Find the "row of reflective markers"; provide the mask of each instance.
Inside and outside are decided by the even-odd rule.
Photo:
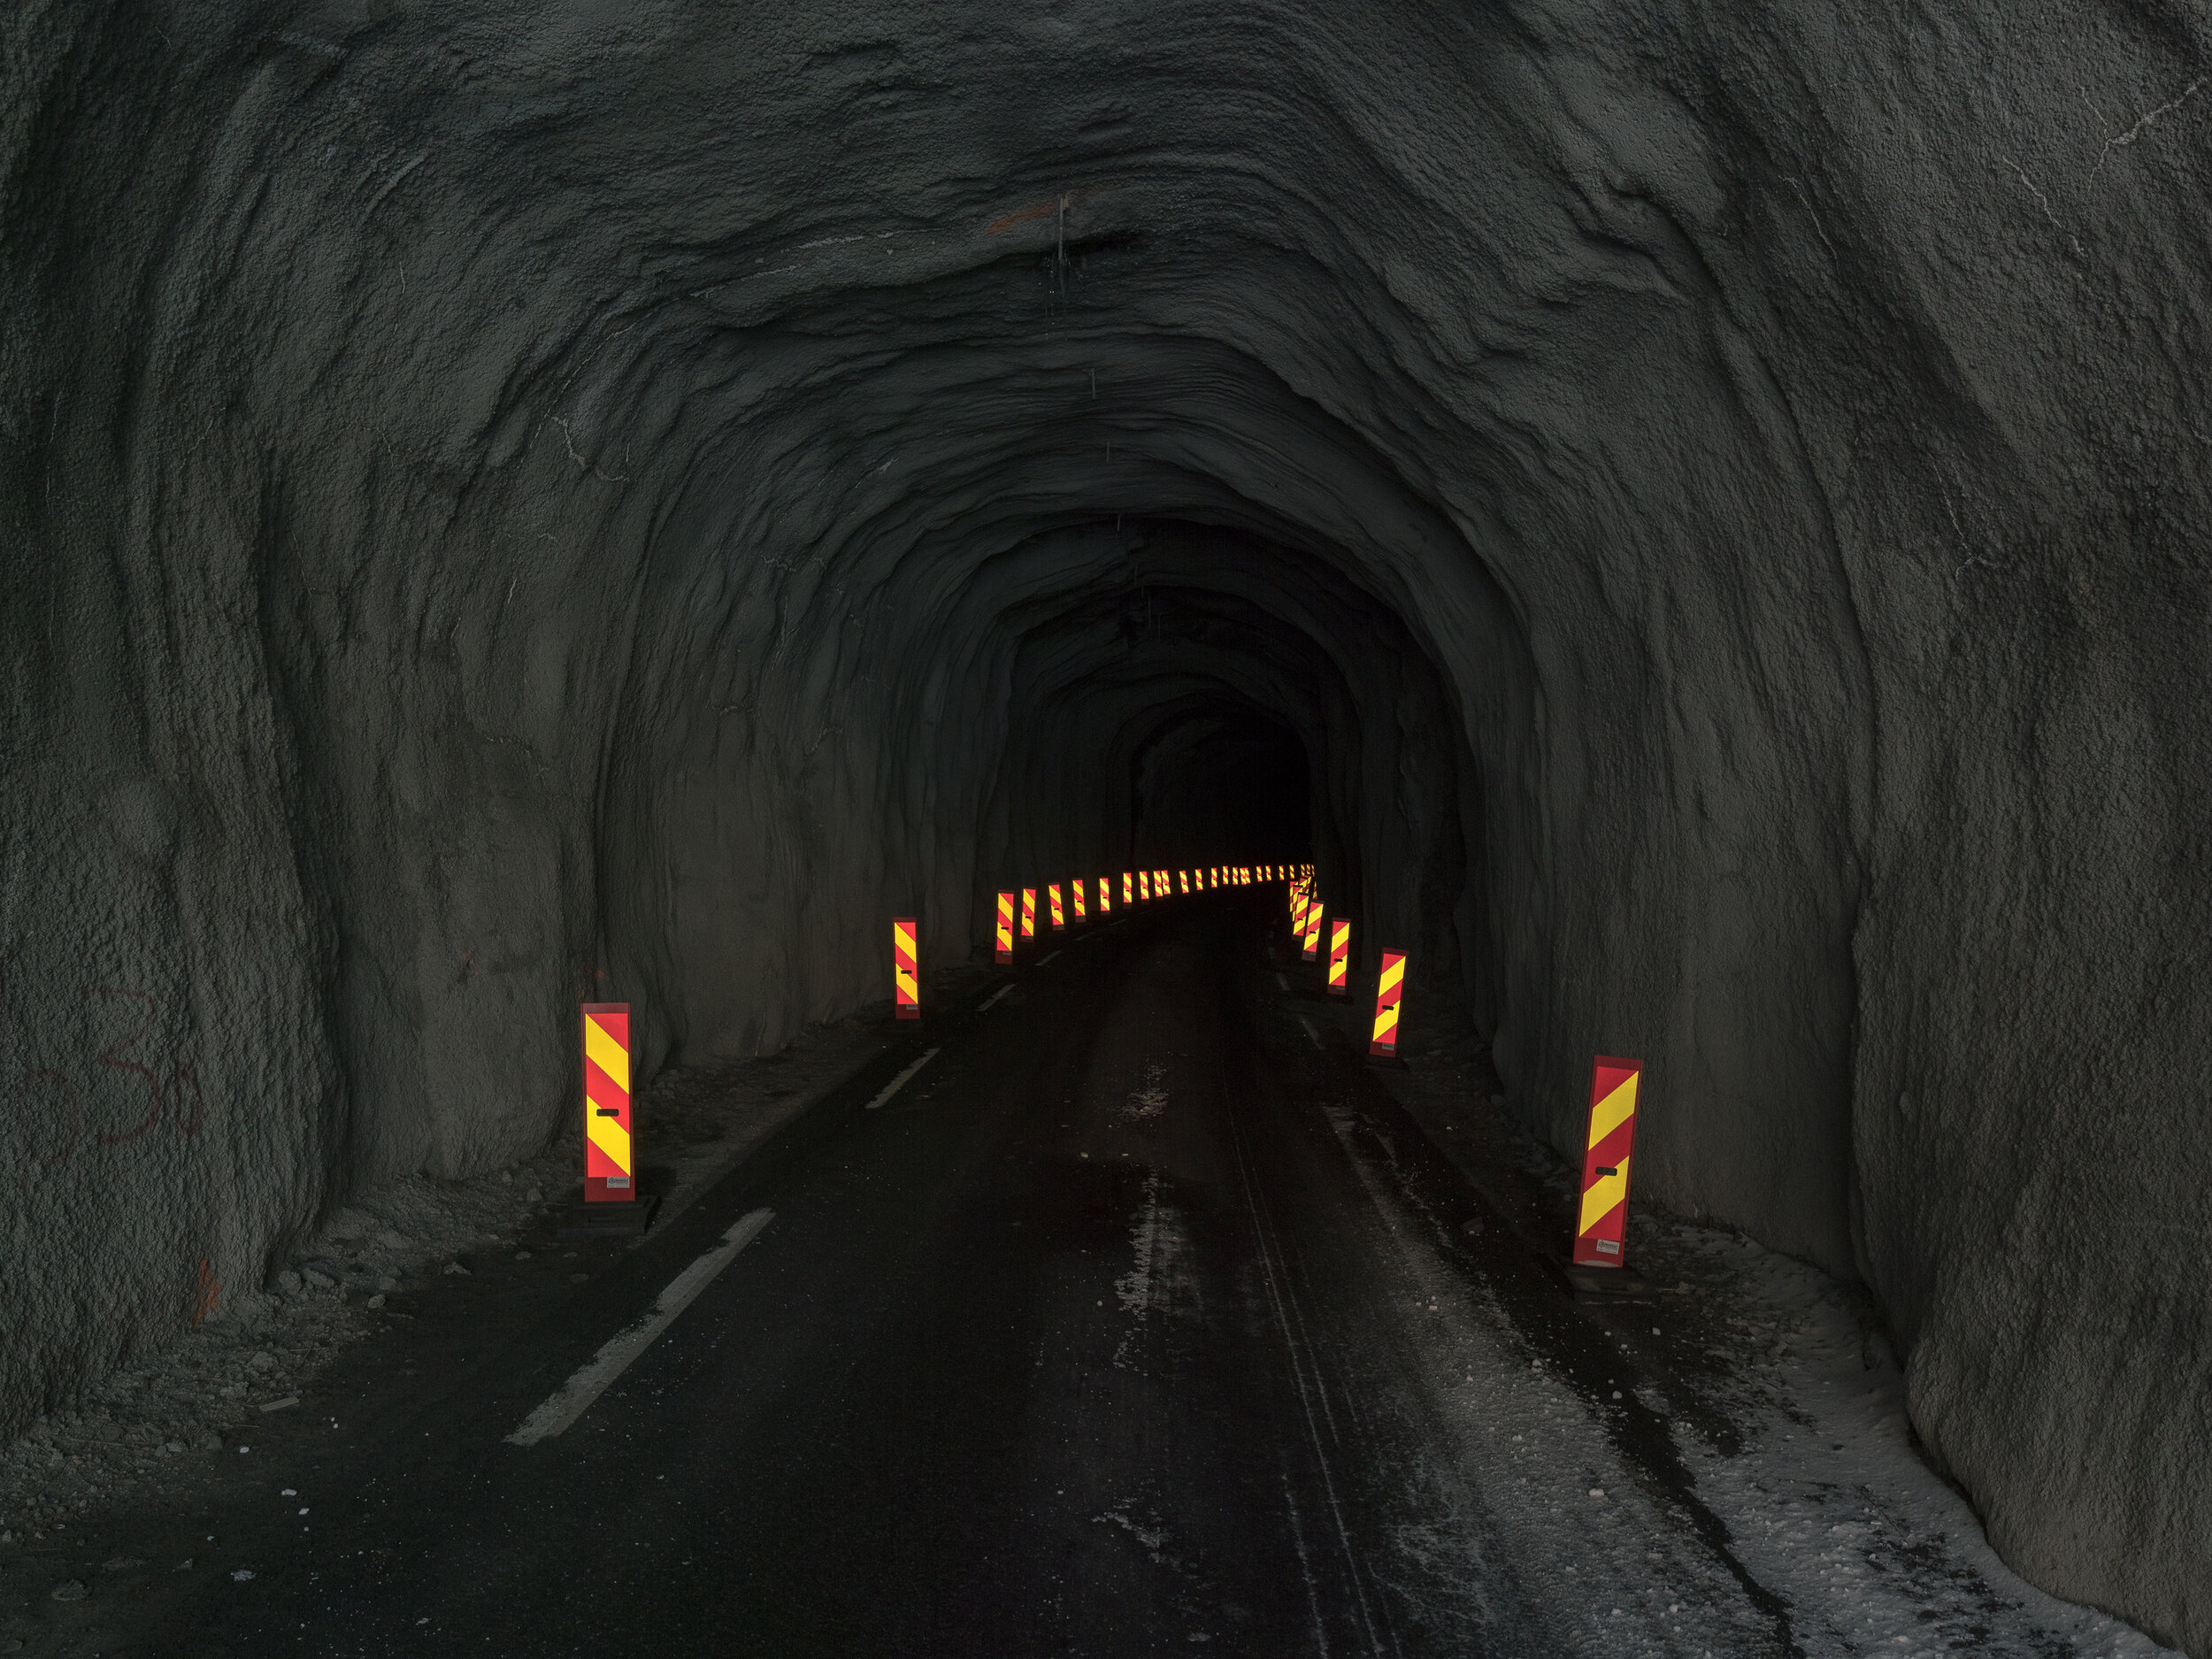
[[[1572,1254],[1576,1267],[1623,1267],[1630,1169],[1643,1062],[1599,1055],[1594,1058],[1581,1187]],[[580,1009],[586,1202],[626,1202],[633,1198],[635,1153],[632,1133],[628,1003],[588,1003]],[[1123,907],[1233,886],[1285,880],[1294,932],[1307,962],[1318,960],[1326,913],[1312,865],[1265,864],[1120,872],[1118,880]],[[1387,1061],[1396,1055],[1407,953],[1386,949],[1381,954],[1369,1055]],[[1070,902],[1075,922],[1112,911],[1117,878],[1067,883],[1043,887],[1051,931],[1066,931]],[[1039,936],[1038,887],[997,893],[994,956],[1001,964],[1013,961],[1017,938],[1026,942]],[[917,919],[901,917],[893,923],[896,1012],[902,1019],[920,1017]],[[1331,995],[1347,995],[1352,924],[1340,915],[1328,926],[1327,988]]]
[[[1369,1053],[1371,1059],[1395,1059],[1404,982],[1406,952],[1386,948],[1381,953]],[[1300,939],[1303,960],[1312,962],[1318,958],[1327,906],[1317,896],[1316,879],[1310,868],[1289,882],[1288,901],[1294,937]],[[1348,995],[1348,977],[1351,942],[1351,922],[1340,915],[1330,926],[1326,986],[1331,995]]]
[[[1624,1242],[1631,1158],[1643,1062],[1599,1055],[1594,1060],[1581,1188],[1571,1260],[1577,1268],[1620,1268],[1624,1266]],[[1382,953],[1369,1056],[1386,1062],[1395,1058],[1406,956],[1404,951],[1386,949]],[[1293,932],[1308,963],[1318,959],[1325,910],[1310,865],[1291,878],[1288,897]],[[1352,924],[1340,915],[1329,923],[1327,988],[1330,995],[1347,995]]]
[[[1040,936],[1039,895],[1042,894],[1051,933],[1064,933],[1071,921],[1081,925],[1094,913],[1102,918],[1114,910],[1115,875],[997,892],[995,929],[995,961],[1002,965],[1014,961],[1018,940],[1025,944]],[[1119,872],[1120,903],[1124,908],[1209,890],[1278,879],[1294,879],[1310,867],[1269,864]],[[893,923],[893,957],[895,1014],[901,1019],[920,1018],[918,920],[913,918],[895,918]]]

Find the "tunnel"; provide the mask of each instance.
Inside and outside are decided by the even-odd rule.
[[[1379,946],[1403,950],[1411,1063],[1446,1039],[1526,1158],[1580,1168],[1594,1054],[1640,1057],[1636,1210],[1822,1278],[1901,1375],[1894,1432],[2005,1573],[2193,1654],[2212,1654],[2212,1302],[2193,1247],[2206,1224],[2207,446],[2207,26],[2180,7],[1968,1],[1942,12],[1532,0],[1327,8],[1296,0],[737,6],[595,0],[36,0],[6,25],[0,516],[10,556],[0,1035],[9,1102],[0,1434],[24,1438],[127,1371],[280,1302],[273,1277],[396,1181],[467,1189],[574,1142],[579,1003],[626,1002],[635,1087],[746,1066],[889,1007],[891,918],[917,918],[923,992],[984,982],[999,892],[1137,870],[1310,865],[1371,987]],[[1284,888],[1255,883],[1110,918],[1271,995]],[[1726,1651],[1834,1651],[1799,1632]]]

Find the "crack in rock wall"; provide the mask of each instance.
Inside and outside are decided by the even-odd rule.
[[[465,1176],[534,1150],[568,1111],[570,1004],[590,994],[637,1002],[641,1061],[757,1050],[883,993],[882,918],[918,913],[933,963],[969,955],[993,887],[1201,845],[1210,742],[1261,719],[1303,750],[1305,835],[1364,937],[1414,941],[1421,995],[1466,998],[1543,1133],[1572,1143],[1592,1049],[1649,1062],[1639,1193],[1866,1280],[1909,1352],[1914,1422],[2023,1573],[2212,1653],[2212,1302],[2185,1246],[2204,1212],[2206,611],[2206,24],[2170,6],[1976,0],[1932,14],[1650,0],[1328,8],[1304,0],[949,7],[858,1],[757,15],[680,4],[24,1],[0,54],[0,539],[10,562],[0,865],[0,1152],[9,1171],[0,1426],[174,1332],[351,1194],[405,1171]]]

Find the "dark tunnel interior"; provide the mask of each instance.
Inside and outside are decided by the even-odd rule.
[[[0,1010],[9,1210],[0,1426],[13,1436],[198,1325],[204,1282],[257,1297],[331,1225],[395,1183],[491,1181],[574,1132],[579,1002],[626,1002],[637,1088],[780,1056],[889,996],[888,918],[918,917],[925,979],[987,965],[1002,890],[1139,868],[1308,862],[1369,976],[1378,943],[1406,951],[1408,1033],[1455,1032],[1494,1073],[1505,1132],[1578,1162],[1594,1054],[1642,1056],[1636,1202],[1818,1270],[1900,1367],[1911,1437],[2028,1583],[2212,1654],[2212,1300],[2180,1239],[2203,1213],[2208,578],[2206,23],[2169,5],[1975,2],[1934,15],[1709,3],[995,4],[37,0],[1,28],[0,538],[9,549]]]
[[[1306,863],[1312,845],[1308,801],[1310,760],[1296,733],[1248,705],[1195,697],[1156,713],[1157,724],[1132,757],[1133,851],[1127,863],[1144,867],[1179,867],[1223,862],[1203,849],[1234,849],[1245,862]]]

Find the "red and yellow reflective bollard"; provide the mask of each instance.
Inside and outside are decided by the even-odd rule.
[[[634,1198],[628,1003],[582,1004],[581,1023],[586,1164],[583,1196],[586,1202],[629,1202]]]
[[[1348,918],[1339,918],[1332,924],[1327,987],[1330,995],[1348,995],[1348,972],[1351,931],[1351,925]]]
[[[1071,883],[1072,918],[1079,923],[1087,920],[1086,888],[1087,884],[1084,879],[1077,878]]]
[[[1577,1265],[1618,1267],[1624,1265],[1624,1230],[1632,1153],[1642,1065],[1641,1060],[1594,1056],[1580,1204],[1571,1259]]]
[[[1010,890],[997,893],[995,943],[995,962],[1002,964],[1008,964],[1014,960],[1015,893]]]
[[[1060,883],[1048,884],[1047,891],[1048,899],[1050,926],[1055,932],[1064,931],[1065,924],[1062,890]]]
[[[898,918],[894,921],[894,944],[896,1017],[901,1019],[919,1019],[918,998],[918,922],[912,918]]]
[[[1141,902],[1149,902],[1152,897],[1150,872],[1139,872],[1137,875],[1139,898]]]
[[[1111,904],[1111,877],[1102,876],[1097,879],[1095,889],[1098,910],[1102,916],[1110,913]]]
[[[1187,870],[1180,870],[1176,872],[1178,879],[1178,891],[1187,895],[1190,890],[1189,879],[1191,872]]]
[[[1023,940],[1033,940],[1036,934],[1036,888],[1025,887],[1021,890],[1021,915],[1020,935]]]
[[[1382,951],[1372,1033],[1369,1050],[1371,1056],[1387,1058],[1395,1056],[1403,987],[1405,952],[1386,949]]]
[[[1302,959],[1308,962],[1317,960],[1319,949],[1325,905],[1316,902],[1308,910],[1302,949]]]

